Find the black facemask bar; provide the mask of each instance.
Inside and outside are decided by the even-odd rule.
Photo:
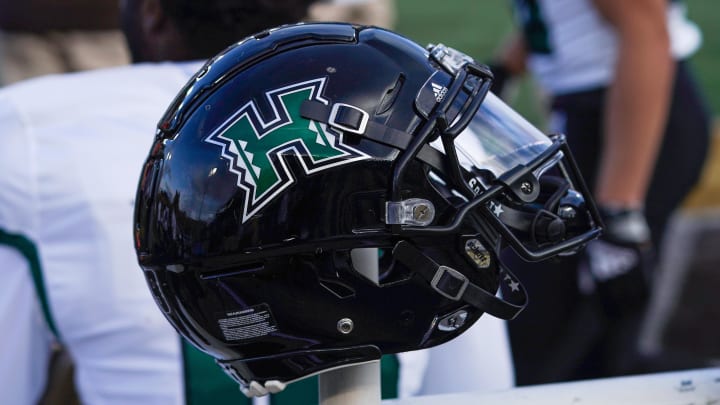
[[[533,176],[534,171],[551,161],[560,152],[563,157],[561,161],[557,163],[565,171],[568,182],[564,187],[580,194],[584,203],[584,208],[589,215],[588,230],[575,236],[547,246],[536,246],[532,248],[522,242],[508,226],[488,209],[482,211],[483,215],[520,256],[527,260],[537,261],[574,250],[600,235],[602,223],[597,209],[583,180],[579,175],[579,171],[563,135],[556,135],[551,137],[553,144],[537,158],[536,163],[530,167],[519,167],[515,170],[507,173],[495,181],[500,183],[503,190],[516,188],[519,183],[528,176]],[[501,196],[502,192],[491,192],[494,187],[482,194],[493,194],[493,196],[482,200],[493,200]]]
[[[482,192],[478,193],[473,190],[465,179],[454,143],[455,138],[464,130],[476,114],[488,91],[492,81],[492,74],[487,67],[475,63],[468,57],[457,51],[438,45],[430,49],[430,59],[455,76],[444,99],[434,108],[397,161],[394,168],[391,187],[391,200],[387,205],[402,204],[401,192],[404,175],[413,159],[427,160],[421,155],[428,150],[425,146],[438,135],[442,141],[446,155],[444,164],[439,168],[436,161],[431,164],[453,183],[467,199],[450,222],[444,225],[391,224],[393,233],[400,235],[431,235],[457,232],[465,222],[471,212],[480,212],[485,219],[490,222],[505,241],[514,248],[521,257],[531,261],[542,260],[579,247],[600,235],[600,216],[580,175],[564,136],[558,135],[551,137],[553,143],[535,159],[532,165],[520,165],[492,180]],[[560,151],[563,157],[561,166],[572,185],[583,197],[590,216],[588,231],[548,246],[530,246],[519,239],[510,228],[488,209],[488,203],[505,195],[517,194],[516,190],[525,178],[533,178],[533,172],[553,161]],[[454,118],[448,115],[462,91],[467,96]]]
[[[451,178],[467,192],[473,193],[464,180],[455,149],[451,146],[454,139],[466,128],[477,112],[491,86],[492,80],[492,74],[487,66],[477,64],[463,54],[446,47],[439,45],[432,48],[429,59],[439,64],[455,76],[443,100],[435,107],[396,163],[393,173],[391,192],[391,201],[399,201],[402,179],[409,163],[418,156],[423,147],[428,144],[433,137],[440,135],[449,157],[455,164],[448,167]],[[448,114],[462,91],[468,92],[467,97],[455,117],[449,117]]]

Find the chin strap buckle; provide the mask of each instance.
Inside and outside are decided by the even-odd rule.
[[[343,103],[333,103],[328,120],[328,125],[343,131],[361,135],[365,133],[369,118],[369,114],[358,107]]]
[[[424,278],[436,292],[453,301],[462,301],[498,318],[508,320],[515,318],[527,304],[527,295],[521,284],[507,270],[501,269],[500,276],[507,283],[510,290],[509,294],[515,297],[518,303],[510,302],[473,283],[462,273],[449,267],[437,263],[408,241],[403,240],[397,243],[393,249],[393,257],[401,263]]]
[[[441,265],[438,269],[430,282],[433,289],[440,294],[454,301],[460,300],[464,293],[469,283],[469,279],[458,271],[449,267]]]

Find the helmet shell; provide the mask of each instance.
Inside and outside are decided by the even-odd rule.
[[[391,248],[403,237],[385,222],[385,203],[389,198],[394,166],[402,150],[347,131],[340,131],[301,116],[303,100],[347,105],[348,123],[365,113],[369,122],[414,136],[426,117],[416,107],[416,99],[430,77],[450,81],[452,76],[431,62],[425,49],[400,35],[382,29],[341,24],[303,24],[271,30],[243,40],[208,62],[183,90],[162,119],[139,184],[135,220],[135,235],[138,257],[156,301],[176,329],[199,348],[215,357],[241,383],[272,380],[291,381],[332,367],[377,359],[383,354],[420,349],[448,341],[469,328],[483,311],[439,294],[413,270],[392,259]],[[498,287],[498,268],[493,264],[479,270],[463,253],[466,237],[480,231],[464,225],[452,234],[422,235],[411,240],[430,258],[464,273],[473,283],[494,294]],[[453,217],[458,203],[428,180],[428,165],[416,159],[410,162],[400,190],[403,197],[421,198],[432,203],[438,219]],[[352,254],[362,248],[374,248],[379,261],[378,281],[366,277]]]

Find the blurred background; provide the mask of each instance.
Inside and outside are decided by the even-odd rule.
[[[661,247],[664,258],[656,287],[657,293],[645,326],[643,343],[648,351],[657,350],[661,345],[674,351],[711,359],[720,364],[720,306],[712,302],[720,285],[720,169],[720,90],[720,2],[716,0],[686,0],[689,18],[701,28],[703,35],[703,45],[690,61],[715,117],[714,131],[707,163],[700,182],[686,200],[680,213],[672,220],[665,245]],[[513,19],[510,0],[456,0],[439,3],[431,0],[396,0],[397,14],[395,30],[422,44],[440,42],[464,51],[482,62],[490,61],[505,37],[512,31]],[[538,90],[527,76],[517,85],[508,101],[527,118],[541,128],[545,127],[543,106],[538,100]]]
[[[480,61],[486,61],[492,58],[500,43],[512,30],[513,23],[510,2],[506,0],[456,0],[443,2],[441,7],[435,0],[396,0],[397,16],[395,30],[422,44],[440,42],[466,52]],[[720,3],[716,0],[686,0],[689,18],[699,25],[703,33],[703,46],[690,60],[705,91],[715,114],[720,113]],[[535,100],[530,79],[522,82],[513,106],[536,124],[542,124],[540,108]]]

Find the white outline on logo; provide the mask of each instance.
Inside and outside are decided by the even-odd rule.
[[[237,186],[244,190],[245,198],[243,223],[294,183],[295,179],[283,158],[277,158],[283,173],[278,172],[278,165],[270,165],[279,180],[268,189],[269,194],[261,195],[256,199],[254,195],[255,184],[251,176],[247,175],[248,170],[260,170],[255,166],[247,167],[234,140],[223,136],[226,130],[242,119],[247,118],[258,140],[280,128],[293,122],[285,104],[281,100],[282,96],[311,88],[311,100],[317,100],[328,106],[329,101],[321,96],[326,83],[326,78],[318,78],[285,86],[265,93],[266,99],[273,112],[273,118],[267,122],[263,120],[254,101],[247,102],[208,136],[204,138],[205,142],[223,147],[221,156],[231,161],[229,170],[237,175]],[[313,124],[319,125],[332,144],[332,148],[344,154],[316,160],[313,156],[298,149],[297,138],[279,145],[265,154],[272,162],[271,155],[279,155],[290,150],[297,156],[306,174],[312,174],[331,168],[370,158],[367,154],[349,146],[343,142],[343,132],[334,130],[322,123],[311,120],[309,129],[316,132]],[[278,112],[278,104],[284,109]],[[324,165],[324,161],[335,161]],[[308,166],[307,157],[310,161]]]

